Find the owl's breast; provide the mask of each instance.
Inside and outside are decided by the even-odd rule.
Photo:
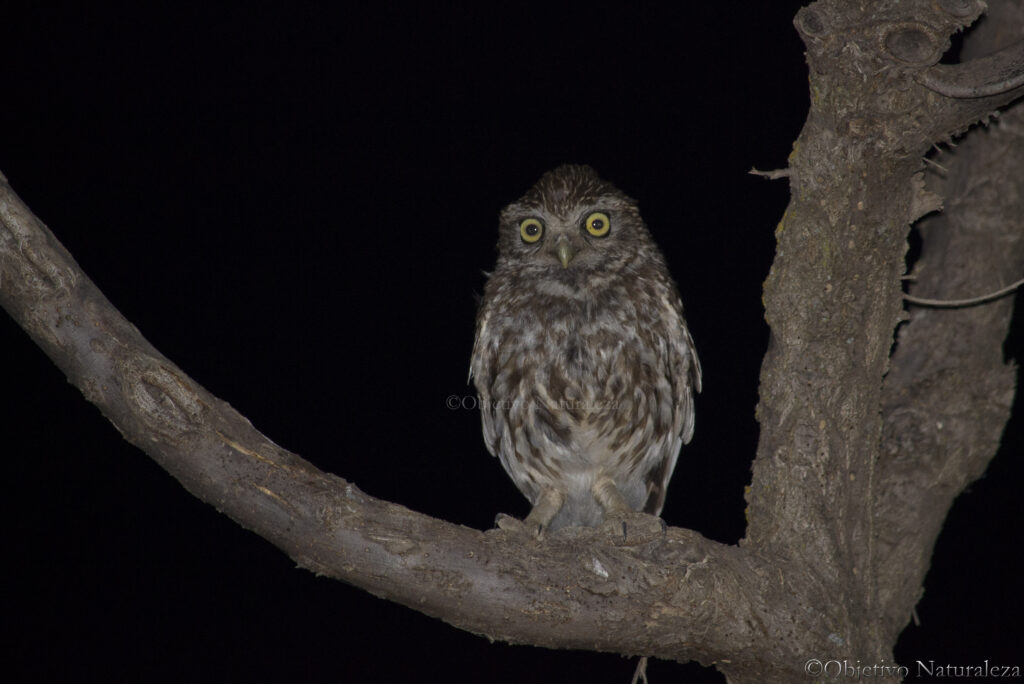
[[[548,320],[548,347],[543,354],[542,376],[536,379],[545,386],[546,393],[567,408],[575,419],[590,422],[611,418],[608,412],[632,407],[637,392],[644,394],[666,376],[666,349],[658,329],[660,321],[648,319],[635,301],[621,302],[612,300],[608,305],[593,302]]]
[[[522,449],[547,454],[557,445],[587,462],[601,461],[624,449],[637,457],[652,433],[670,431],[672,401],[668,321],[663,321],[663,299],[635,279],[628,283],[605,283],[598,287],[585,288],[543,281],[501,289],[488,303],[477,348],[474,375],[484,397],[496,403],[495,422],[508,410],[508,424],[515,422],[521,410],[525,428]]]

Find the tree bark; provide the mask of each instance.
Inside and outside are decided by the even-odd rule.
[[[937,534],[954,497],[983,470],[995,452],[1012,403],[1015,368],[1002,362],[1000,347],[1010,324],[1011,300],[959,311],[917,309],[904,328],[897,354],[890,359],[892,330],[904,317],[900,285],[909,224],[940,206],[941,198],[923,187],[921,158],[935,142],[947,140],[989,111],[985,99],[953,100],[905,82],[916,68],[937,61],[951,29],[981,12],[978,4],[956,2],[955,12],[930,10],[927,25],[909,12],[879,21],[877,4],[858,9],[847,3],[816,3],[798,13],[796,24],[807,44],[813,106],[790,161],[792,201],[777,230],[778,252],[765,288],[766,315],[773,333],[763,368],[758,416],[762,431],[750,494],[748,535],[742,542],[800,562],[806,584],[822,589],[805,607],[821,613],[835,647],[828,652],[857,654],[863,663],[893,663],[891,648],[918,598]],[[988,161],[997,156],[1005,168],[953,168],[949,182],[1003,184],[1003,194],[986,196],[991,220],[974,226],[970,235],[955,240],[935,229],[924,230],[929,276],[917,285],[932,296],[955,296],[1000,288],[1024,271],[1019,245],[1021,156],[998,154],[1005,142],[1019,143],[1020,105],[986,142],[982,130],[970,135],[972,154]],[[1020,19],[1006,16],[997,24],[1020,35]],[[1002,47],[999,36],[979,36],[988,49]],[[921,367],[928,357],[943,359],[943,364]],[[915,9],[913,2],[888,11]],[[958,328],[976,325],[968,337]],[[941,477],[941,495],[931,489]],[[955,424],[955,442],[946,442]]]
[[[882,395],[882,441],[878,463],[880,486],[875,500],[878,534],[876,571],[879,582],[883,637],[894,641],[907,622],[907,616],[921,596],[934,544],[955,497],[984,472],[998,444],[1013,403],[1017,370],[1015,364],[1004,362],[1003,346],[1013,314],[1013,299],[1008,297],[979,306],[951,309],[912,308],[908,322],[901,327]],[[1024,106],[1019,102],[990,125],[975,128],[956,146],[938,154],[927,172],[926,193],[942,198],[943,209],[918,223],[924,250],[914,269],[913,293],[944,300],[998,289],[1024,273]],[[963,49],[964,58],[980,58],[993,49],[1020,39],[1024,25],[1024,3],[992,3],[987,18]]]
[[[55,238],[0,178],[0,303],[128,440],[146,452],[194,494],[285,551],[296,563],[490,638],[551,647],[592,649],[717,665],[733,682],[804,679],[809,658],[893,666],[892,648],[920,595],[935,539],[954,497],[983,472],[995,451],[1013,399],[1015,368],[1003,361],[1001,347],[1012,314],[1010,298],[959,310],[903,309],[901,284],[910,225],[945,202],[946,212],[921,223],[924,246],[913,291],[927,296],[956,298],[998,288],[1024,273],[1024,110],[1019,104],[937,160],[947,172],[922,174],[924,153],[1022,95],[1020,50],[994,53],[1024,28],[1021,3],[991,3],[1001,18],[967,42],[991,57],[957,67],[935,66],[952,33],[976,20],[983,6],[971,1],[856,3],[822,0],[802,10],[796,18],[810,64],[811,110],[790,159],[791,203],[777,230],[778,247],[763,299],[772,336],[761,375],[760,439],[748,498],[748,533],[738,547],[713,542],[690,530],[671,528],[662,542],[619,545],[593,529],[565,529],[543,542],[452,525],[372,497],[279,447],[164,357],[111,305]]]

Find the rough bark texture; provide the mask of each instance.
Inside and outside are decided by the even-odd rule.
[[[741,543],[798,561],[803,583],[819,591],[803,592],[808,610],[819,612],[833,645],[826,653],[858,654],[862,662],[893,663],[891,648],[916,602],[937,534],[953,498],[981,472],[994,454],[1012,402],[1014,368],[1003,365],[1000,349],[1008,329],[1011,302],[954,312],[918,310],[907,327],[883,392],[883,378],[889,370],[892,330],[903,317],[900,285],[909,223],[940,206],[941,198],[923,189],[921,158],[935,142],[946,140],[992,109],[985,99],[953,100],[914,85],[907,77],[939,59],[951,30],[974,19],[983,8],[976,3],[818,3],[799,12],[795,23],[807,42],[811,77],[812,110],[790,157],[792,201],[779,227],[777,256],[765,287],[766,315],[773,332],[763,368],[758,416],[762,431],[750,494],[748,537]],[[944,282],[944,288],[921,290],[939,298],[998,289],[1023,271],[1020,252],[1006,251],[1009,238],[1020,236],[1020,156],[1004,155],[1001,182],[1017,188],[985,199],[992,220],[954,243],[934,229],[924,232],[931,282]],[[1019,138],[1008,125],[995,141],[973,133],[984,159],[994,157],[992,145]],[[971,345],[954,328],[958,316],[967,327],[992,318],[993,324],[971,330],[986,341]],[[957,444],[947,443],[951,421],[939,438],[942,417],[957,413]],[[988,34],[975,39],[991,51],[1001,37]],[[926,368],[919,364],[934,356],[945,363]],[[1021,31],[1007,16],[997,25]],[[932,490],[941,471],[943,495]],[[973,440],[970,452],[962,452],[963,440]],[[1000,252],[998,267],[986,257]],[[966,378],[986,378],[972,388]],[[878,450],[884,427],[886,451]],[[950,177],[974,172],[956,168]],[[956,367],[956,377],[939,377]]]
[[[1016,367],[1004,362],[1003,345],[1014,309],[1011,296],[980,306],[951,309],[911,308],[910,320],[901,328],[882,395],[882,445],[878,459],[876,569],[883,640],[895,641],[920,596],[932,549],[953,499],[983,473],[998,445],[1001,428],[1008,419],[1014,398]],[[939,166],[928,169],[926,192],[942,198],[943,210],[919,222],[924,252],[915,267],[912,294],[948,300],[995,290],[1021,277],[1024,261],[1024,107],[1019,103],[999,116],[998,124],[976,128],[953,148],[934,157]],[[964,48],[963,58],[976,58],[1023,35],[1024,3],[992,3],[987,19]]]
[[[1024,273],[1024,136],[1024,111],[1019,105],[937,161],[949,170],[924,182],[922,154],[1019,96],[1013,54],[997,61],[998,75],[967,67],[984,89],[963,93],[964,76],[953,67],[934,67],[953,32],[977,19],[983,5],[969,1],[854,3],[822,0],[799,12],[795,24],[807,43],[811,77],[811,111],[791,157],[792,201],[777,230],[778,250],[763,296],[772,336],[762,373],[758,416],[762,430],[748,501],[748,536],[736,547],[712,542],[689,530],[670,529],[664,542],[619,547],[594,530],[567,529],[542,542],[451,525],[371,497],[274,444],[227,404],[208,393],[156,350],[120,315],[0,176],[0,303],[116,427],[196,495],[276,545],[302,565],[491,638],[554,647],[587,648],[717,665],[733,682],[802,680],[808,657],[892,664],[892,647],[918,599],[936,536],[953,498],[985,469],[995,450],[1012,401],[1015,369],[1003,361],[1001,347],[1011,316],[1011,299],[958,310],[912,309],[893,354],[893,332],[905,317],[900,283],[911,222],[945,202],[946,212],[921,224],[924,246],[914,293],[951,299],[997,288]],[[994,5],[1001,18],[967,42],[984,54],[1005,45],[999,26],[1020,36],[1024,23],[1020,2]]]

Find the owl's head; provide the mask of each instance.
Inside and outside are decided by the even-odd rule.
[[[642,220],[635,202],[609,183],[601,179],[591,167],[579,165],[564,165],[546,173],[524,196],[504,209],[500,217],[499,261],[511,266],[562,279],[572,278],[574,274],[598,271],[618,271],[658,253]]]

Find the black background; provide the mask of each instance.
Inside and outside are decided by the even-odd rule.
[[[706,374],[695,439],[679,461],[664,519],[732,543],[744,533],[742,492],[756,446],[755,389],[768,333],[759,299],[789,187],[745,172],[783,167],[807,110],[806,66],[792,20],[799,2],[690,4],[654,9],[607,5],[558,10],[430,7],[350,10],[107,6],[6,10],[0,34],[0,169],[120,310],[161,350],[212,392],[228,400],[273,440],[378,496],[469,527],[488,528],[499,511],[523,516],[528,506],[484,448],[475,410],[446,408],[448,396],[473,398],[466,379],[482,270],[493,265],[497,211],[560,162],[587,162],[637,200],[679,284]],[[628,682],[635,662],[618,656],[498,645],[296,567],[284,554],[195,499],[115,431],[13,323],[1,323],[3,456],[5,679],[20,681],[72,680],[563,681]],[[1022,664],[1019,579],[1021,415],[1018,407],[998,458],[955,506],[940,540],[923,599],[896,649],[899,662]],[[723,681],[713,670],[654,661],[649,670],[655,681]],[[1019,321],[1006,354],[1021,354]]]

